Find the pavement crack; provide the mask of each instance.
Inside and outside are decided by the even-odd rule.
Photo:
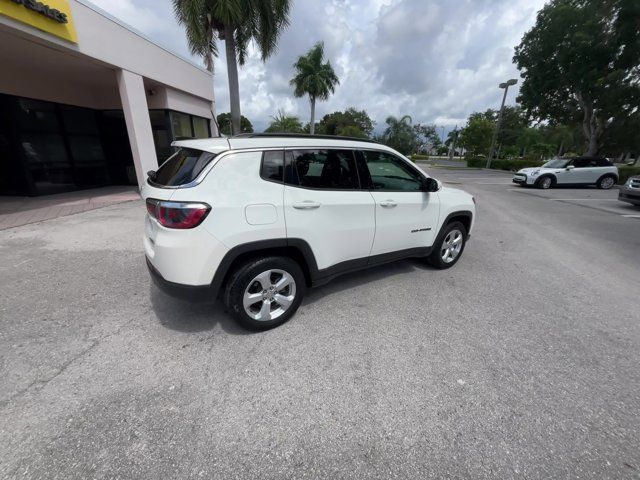
[[[64,363],[62,365],[55,373],[48,378],[44,379],[36,379],[29,383],[28,385],[12,394],[7,398],[0,401],[0,409],[5,407],[14,400],[28,392],[32,387],[37,386],[40,388],[44,388],[49,383],[58,377],[66,371],[68,367],[72,365],[75,361],[84,356],[96,347],[101,341],[101,339],[97,340],[93,340],[89,346],[75,355]],[[112,335],[108,335],[106,338]]]

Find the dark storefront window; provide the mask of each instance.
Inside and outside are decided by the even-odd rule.
[[[155,146],[159,166],[178,150],[170,145],[175,140],[198,138],[206,138],[210,137],[209,124],[209,120],[205,118],[179,112],[166,110],[150,110],[150,116]]]
[[[41,195],[109,185],[133,185],[137,183],[123,110],[98,110],[0,94],[0,195]],[[150,118],[159,166],[176,151],[170,144],[176,139],[209,137],[209,119],[167,110],[150,110]]]
[[[72,167],[62,135],[51,133],[29,133],[20,135],[20,143],[27,166],[29,172],[37,194],[44,193],[55,193],[73,189],[74,181]]]
[[[210,136],[209,127],[209,123],[207,119],[200,117],[194,117],[193,116],[194,138],[207,138]]]
[[[41,195],[116,184],[128,184],[132,181],[127,169],[134,170],[124,119],[114,123],[107,118],[109,112],[102,112],[91,109],[5,95],[0,95],[0,161],[7,162],[8,180],[0,181],[0,194],[17,195]]]
[[[190,115],[185,114],[177,112],[171,112],[171,116],[174,136],[175,139],[193,138],[193,134]]]

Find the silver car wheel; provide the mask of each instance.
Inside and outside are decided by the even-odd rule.
[[[615,180],[611,177],[605,177],[600,183],[600,187],[603,189],[608,189],[612,188],[615,183]]]
[[[246,313],[255,320],[260,321],[269,321],[277,318],[284,314],[294,301],[296,293],[296,284],[293,276],[284,270],[272,269],[261,273],[254,278],[249,284],[245,290],[243,298],[243,305]]]
[[[441,258],[444,263],[450,263],[454,261],[459,255],[462,249],[463,241],[463,235],[461,231],[457,229],[452,229],[446,236],[442,244],[441,249]]]
[[[546,177],[541,180],[541,185],[543,189],[547,189],[551,187],[552,182],[551,178],[547,177]]]

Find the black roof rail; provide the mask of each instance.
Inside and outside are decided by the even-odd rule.
[[[376,141],[368,138],[351,137],[343,136],[325,135],[290,133],[242,133],[229,137],[230,139],[237,138],[295,138],[318,139],[338,140],[351,141],[355,141],[380,144]]]

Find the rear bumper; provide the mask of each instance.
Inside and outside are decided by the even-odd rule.
[[[632,189],[623,187],[619,191],[619,200],[621,201],[640,206],[640,190],[636,189]]]
[[[157,270],[152,264],[149,259],[145,256],[146,261],[149,272],[154,284],[163,292],[175,298],[188,301],[195,302],[211,301],[215,300],[217,293],[211,285],[198,286],[186,285],[167,281]]]

